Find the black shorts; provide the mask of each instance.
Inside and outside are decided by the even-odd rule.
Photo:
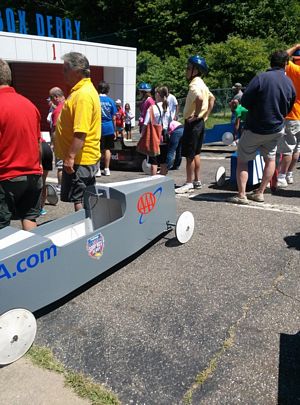
[[[53,154],[52,150],[50,146],[47,142],[42,142],[42,165],[44,170],[48,171],[52,171],[53,167],[52,166],[53,158]]]
[[[199,119],[201,120],[196,120],[191,123],[187,121],[185,122],[183,135],[182,138],[182,156],[190,159],[194,159],[195,155],[200,154],[202,147],[204,137],[204,133],[205,127],[203,119]]]
[[[150,164],[157,165],[164,164],[166,163],[168,147],[167,144],[164,144],[160,145],[160,155],[153,157],[149,157],[148,162]]]
[[[130,132],[132,127],[131,128],[131,124],[129,124],[125,123],[125,130],[126,132]]]
[[[24,219],[33,220],[40,216],[41,200],[42,190],[43,184],[41,175],[30,175],[19,176],[9,180],[0,181],[0,229],[9,225],[12,219]]]
[[[101,137],[100,150],[112,150],[114,147],[114,134],[110,135],[103,136]]]
[[[64,169],[62,172],[61,195],[61,201],[68,202],[79,203],[83,203],[83,197],[86,187],[95,184],[96,180],[95,176],[98,170],[98,165],[96,164],[94,165],[74,165],[75,172],[71,174],[66,173]]]

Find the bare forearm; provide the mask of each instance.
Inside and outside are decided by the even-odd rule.
[[[215,101],[215,97],[213,95],[209,97],[208,106],[207,116],[209,116],[211,112],[213,109]]]
[[[200,113],[202,108],[203,102],[203,100],[199,97],[198,96],[195,100],[195,109],[194,116],[198,117]]]
[[[85,140],[86,134],[84,133],[75,133],[67,155],[67,157],[74,159],[75,159],[75,157],[80,151],[83,147]]]
[[[74,133],[74,136],[68,152],[66,155],[63,163],[64,169],[66,173],[70,174],[74,173],[74,163],[76,155],[78,154],[83,147],[85,140],[86,134],[84,133]]]
[[[290,48],[286,51],[290,57],[291,56],[292,56],[295,51],[299,49],[300,49],[300,44],[296,44]]]

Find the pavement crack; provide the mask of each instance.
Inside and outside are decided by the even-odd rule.
[[[300,300],[297,298],[286,293],[277,286],[276,289],[276,291],[286,297],[291,299],[292,300],[297,302],[300,303]]]
[[[194,382],[184,395],[182,401],[183,404],[188,405],[192,403],[193,393],[194,395],[195,390],[201,388],[208,379],[212,377],[217,368],[219,362],[226,351],[233,347],[235,343],[236,332],[241,322],[245,320],[251,308],[258,300],[274,293],[274,291],[278,291],[278,285],[284,278],[283,274],[279,273],[272,282],[271,287],[264,291],[260,294],[248,298],[247,302],[243,305],[242,310],[242,315],[227,329],[226,336],[220,348],[212,357],[208,362],[207,366],[201,371],[197,375]]]

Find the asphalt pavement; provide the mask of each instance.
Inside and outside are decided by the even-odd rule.
[[[172,231],[126,262],[108,272],[95,283],[60,305],[38,313],[36,344],[49,347],[67,368],[83,373],[111,389],[123,404],[149,405],[212,404],[300,404],[300,333],[299,253],[300,245],[299,220],[300,209],[299,190],[300,179],[299,170],[295,171],[295,184],[275,195],[268,192],[264,204],[252,203],[249,207],[227,203],[226,199],[235,193],[233,186],[227,182],[221,189],[215,186],[215,173],[220,164],[226,168],[227,180],[230,174],[230,152],[225,150],[220,153],[207,149],[203,155],[202,168],[203,188],[189,195],[175,196],[178,215],[187,210],[191,211],[195,218],[195,231],[191,240],[185,245],[178,244]],[[57,206],[46,206],[48,214],[40,219],[38,223],[60,217],[73,210],[71,205],[59,202]],[[100,177],[99,182],[108,182],[139,178],[143,173],[111,171],[111,177]],[[178,186],[184,183],[185,171],[183,164],[180,170],[169,172]],[[6,376],[6,385],[12,396],[16,389],[12,372],[10,378]],[[18,366],[18,362],[1,370],[0,374]],[[37,392],[31,403],[40,404]],[[62,393],[61,404],[67,404]],[[15,404],[27,404],[21,400]]]

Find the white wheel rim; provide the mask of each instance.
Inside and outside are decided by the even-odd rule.
[[[192,213],[188,211],[184,211],[179,217],[176,224],[175,230],[176,236],[179,242],[183,244],[189,241],[193,235],[195,223],[194,222],[194,217]]]
[[[56,205],[58,202],[58,197],[57,192],[55,188],[55,187],[50,184],[47,184],[47,201],[52,205]]]
[[[18,308],[20,309],[13,309],[0,316],[0,365],[4,365],[12,363],[22,357],[30,348],[35,338],[37,326],[36,324],[36,320],[33,314],[29,310]]]
[[[142,169],[145,174],[150,175],[151,171],[151,164],[148,163],[146,159],[144,159],[142,163]]]
[[[223,186],[225,184],[226,176],[226,171],[224,167],[222,166],[220,166],[217,171],[215,177],[216,184],[219,186]]]

